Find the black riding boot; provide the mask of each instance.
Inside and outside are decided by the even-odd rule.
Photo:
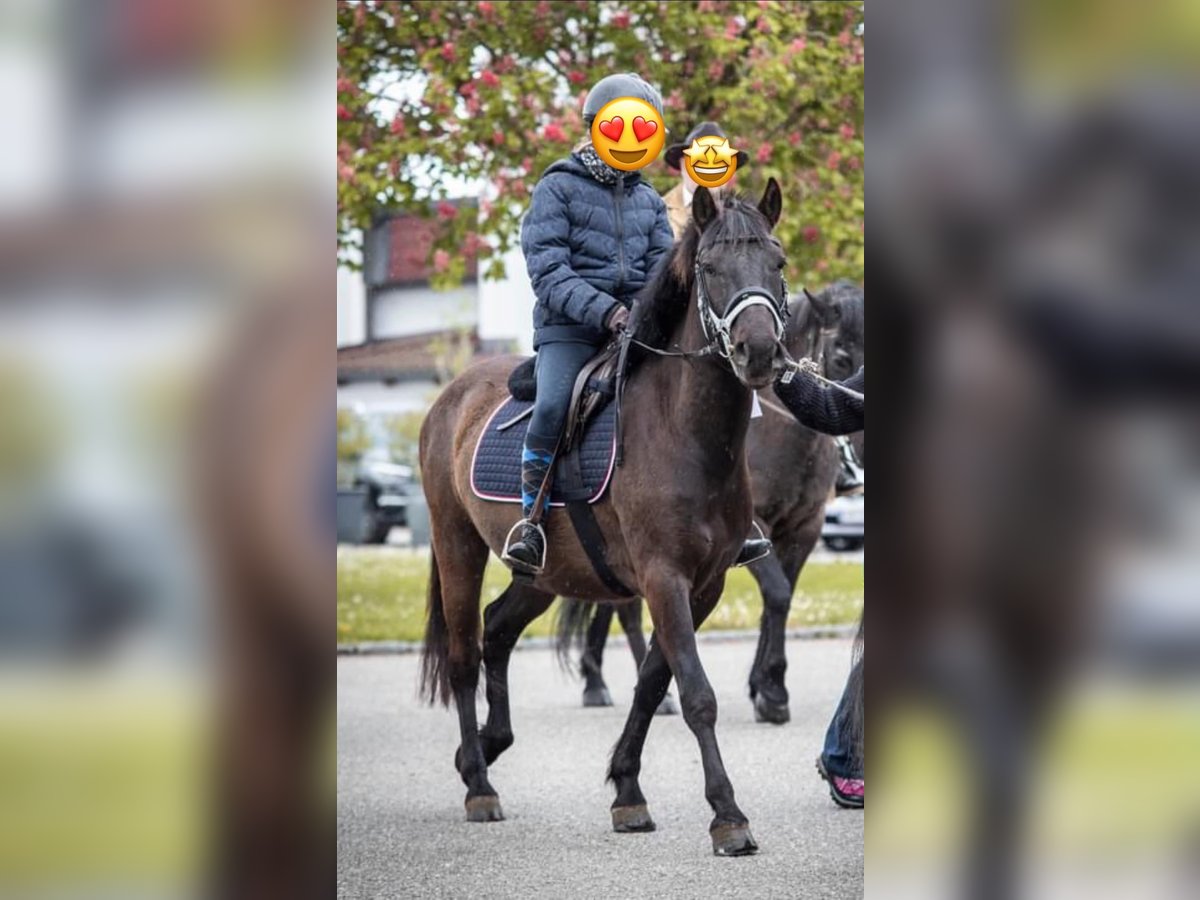
[[[516,525],[510,533],[502,558],[513,570],[535,575],[542,571],[545,561],[545,537],[541,527],[530,522],[537,496],[546,480],[553,458],[553,445],[528,434],[522,457],[522,502],[523,520]]]
[[[734,563],[734,567],[744,566],[768,555],[772,549],[772,542],[764,536],[761,530],[756,527],[757,537],[751,537],[746,539]]]

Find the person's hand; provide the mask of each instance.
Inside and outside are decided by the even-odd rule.
[[[630,313],[628,308],[619,303],[609,315],[606,321],[606,325],[609,330],[615,333],[619,333],[625,329],[627,325]]]

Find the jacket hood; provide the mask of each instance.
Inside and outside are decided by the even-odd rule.
[[[556,161],[546,168],[541,177],[545,177],[553,173],[565,172],[586,179],[589,183],[598,185],[602,187],[608,187],[595,180],[585,165],[573,153],[566,158]],[[627,190],[641,182],[641,176],[639,171],[625,172],[625,186]]]

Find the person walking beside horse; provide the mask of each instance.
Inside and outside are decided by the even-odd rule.
[[[839,805],[848,808],[862,808],[865,802],[865,785],[862,746],[863,661],[861,656],[864,628],[861,622],[856,641],[856,659],[839,704],[827,730],[824,747],[817,761],[818,772],[829,783],[832,800]],[[775,394],[802,425],[817,431],[832,435],[847,435],[863,430],[865,426],[865,366],[844,382],[823,384],[807,371],[796,372],[786,383],[781,378],[775,385]]]

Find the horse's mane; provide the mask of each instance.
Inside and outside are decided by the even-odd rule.
[[[693,218],[668,255],[662,260],[634,301],[629,324],[632,333],[639,340],[654,347],[664,347],[686,316],[694,281],[694,268],[702,233]],[[718,201],[719,214],[709,225],[705,232],[713,240],[733,241],[755,239],[770,239],[771,229],[765,217],[751,200],[739,195]]]

